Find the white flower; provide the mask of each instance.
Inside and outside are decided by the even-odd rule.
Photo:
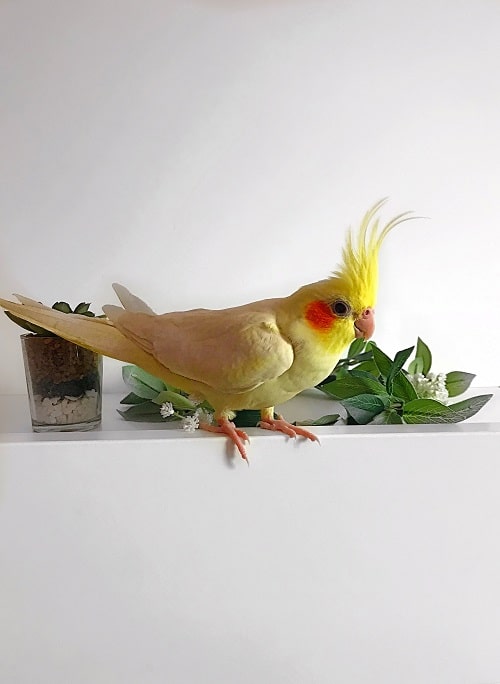
[[[174,414],[174,410],[173,405],[171,402],[165,402],[161,405],[160,409],[160,413],[163,418],[166,418]]]
[[[209,411],[205,411],[204,409],[199,408],[195,411],[194,415],[198,418],[199,423],[206,423],[210,425],[213,423],[213,418],[214,414],[213,413]]]
[[[199,426],[199,417],[195,414],[189,416],[184,416],[182,419],[182,426],[185,431],[190,432],[194,432]]]
[[[198,395],[194,394],[190,394],[189,396],[188,394],[188,399],[194,406],[198,406],[199,405],[203,402],[203,398]]]
[[[414,387],[419,398],[428,398],[436,400],[442,403],[445,403],[449,397],[447,388],[446,387],[446,374],[442,373],[437,374],[429,373],[426,376],[421,373],[407,376]]]

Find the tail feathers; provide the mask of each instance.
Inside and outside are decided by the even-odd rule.
[[[155,315],[155,313],[145,302],[135,295],[130,292],[126,287],[118,283],[113,283],[113,288],[124,308],[128,311],[140,313],[145,313]]]
[[[28,305],[33,307],[42,308],[48,309],[50,307],[48,307],[43,304],[32,299],[19,294],[14,294],[14,295],[19,301],[22,304]]]
[[[113,324],[118,322],[121,316],[125,314],[126,310],[124,308],[114,305],[105,305],[101,308],[107,317]]]
[[[20,304],[0,299],[0,306],[23,319],[40,326],[69,341],[96,352],[127,363],[135,364],[156,376],[163,378],[166,382],[174,384],[178,378],[170,372],[152,356],[140,348],[133,342],[123,335],[110,321],[100,318],[93,318],[75,314],[66,314],[39,304]],[[22,300],[29,301],[26,297]]]

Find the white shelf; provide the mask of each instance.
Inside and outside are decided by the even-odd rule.
[[[127,407],[119,405],[124,394],[104,394],[102,424],[98,429],[87,432],[66,432],[34,433],[31,428],[27,397],[23,395],[0,395],[0,443],[88,442],[161,439],[169,441],[174,440],[195,444],[202,438],[204,445],[225,442],[225,437],[198,431],[191,433],[184,432],[177,423],[149,423],[125,421],[116,411]],[[474,395],[493,393],[493,397],[484,408],[469,420],[459,424],[449,425],[357,426],[316,427],[310,428],[324,441],[334,438],[370,435],[417,435],[492,432],[500,432],[500,390],[496,388],[475,388],[467,394]],[[282,407],[276,407],[290,421],[307,419],[338,412],[338,406],[318,390],[311,390],[293,399]],[[267,433],[257,428],[248,428],[247,432],[255,442],[271,438],[286,441],[283,435]]]
[[[105,396],[103,427],[95,432],[36,434],[31,431],[26,396],[0,398],[0,578],[2,613],[0,624],[0,668],[2,682],[66,684],[131,684],[284,683],[408,684],[500,681],[500,534],[500,397],[496,389],[494,399],[471,421],[455,425],[316,428],[322,445],[251,429],[250,468],[228,450],[225,437],[198,432],[188,435],[174,426],[124,422],[115,411],[122,394]],[[284,409],[289,420],[331,413],[332,403],[315,393],[288,403]]]

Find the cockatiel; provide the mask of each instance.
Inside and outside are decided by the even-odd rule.
[[[343,251],[341,264],[331,277],[302,287],[288,297],[262,300],[241,306],[220,310],[199,309],[158,315],[121,285],[114,284],[114,288],[123,306],[106,305],[102,308],[108,319],[102,319],[61,313],[24,297],[18,297],[21,304],[0,300],[5,309],[66,339],[110,357],[139,366],[168,383],[209,402],[215,410],[216,425],[200,424],[202,429],[227,434],[243,458],[247,459],[245,444],[249,436],[231,422],[237,410],[258,409],[261,415],[259,427],[316,440],[314,433],[275,417],[274,406],[285,402],[303,390],[313,387],[329,375],[346,347],[357,337],[369,338],[374,333],[374,309],[378,279],[378,252],[385,237],[396,225],[409,218],[409,212],[397,216],[380,230],[377,215],[385,200],[381,200],[367,212],[356,235],[349,231]]]

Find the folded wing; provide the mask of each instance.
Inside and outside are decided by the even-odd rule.
[[[116,306],[105,306],[105,313],[121,332],[172,372],[208,385],[219,392],[236,393],[245,392],[281,375],[292,365],[294,357],[292,345],[281,335],[272,312],[252,311],[245,307],[217,311],[201,309],[156,315],[140,312],[126,311]]]

